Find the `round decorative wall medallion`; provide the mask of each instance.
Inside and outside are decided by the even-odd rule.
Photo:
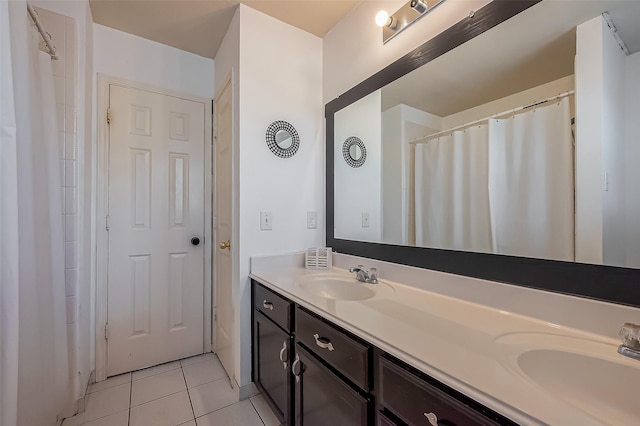
[[[283,158],[288,158],[294,156],[300,146],[299,136],[295,128],[289,123],[285,121],[275,121],[269,125],[266,131],[266,141],[269,148],[276,156]]]
[[[366,159],[366,149],[364,144],[360,138],[352,136],[346,139],[343,145],[343,149],[342,150],[344,159],[349,166],[356,168],[361,167],[365,163]]]

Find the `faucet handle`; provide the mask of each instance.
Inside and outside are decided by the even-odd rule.
[[[371,269],[370,267],[369,275],[370,283],[374,284],[378,283],[377,276],[378,278],[377,268],[373,267]]]
[[[619,332],[623,345],[633,350],[640,351],[640,326],[632,323],[625,323],[621,328]]]

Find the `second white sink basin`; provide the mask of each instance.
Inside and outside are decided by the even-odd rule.
[[[640,405],[637,394],[640,390],[640,369],[611,360],[559,350],[541,349],[524,352],[517,358],[518,365],[524,374],[539,386],[556,397],[568,402],[593,415],[612,424],[637,424],[640,420]]]
[[[316,274],[304,276],[297,281],[296,285],[313,295],[327,299],[353,301],[358,301],[370,299],[379,294],[384,293],[394,292],[393,288],[388,284],[381,282],[377,284],[368,284],[358,281],[353,277],[345,275],[333,273],[328,273],[324,274]]]
[[[640,389],[640,362],[630,359],[618,354],[616,345],[565,336],[541,333],[516,333],[498,338],[496,342],[502,345],[503,349],[508,355],[505,366],[514,373],[524,378],[556,399],[571,404],[606,424],[637,424],[640,420],[640,405],[637,400]]]

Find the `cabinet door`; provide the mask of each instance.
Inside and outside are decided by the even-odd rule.
[[[296,425],[313,426],[344,425],[367,425],[369,401],[335,375],[317,359],[300,346],[296,344],[296,356],[292,366],[295,379],[296,419]]]
[[[254,315],[254,380],[262,389],[282,424],[288,424],[292,399],[291,390],[291,379],[289,358],[292,341],[291,337],[261,313],[256,311]]]

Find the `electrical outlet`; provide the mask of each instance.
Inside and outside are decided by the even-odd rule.
[[[307,214],[307,229],[316,229],[317,227],[317,212],[313,211],[308,211]]]
[[[260,229],[263,230],[272,230],[272,212],[262,211],[260,213]]]
[[[362,215],[362,227],[364,228],[368,228],[370,225],[370,217],[368,212],[363,212]]]

